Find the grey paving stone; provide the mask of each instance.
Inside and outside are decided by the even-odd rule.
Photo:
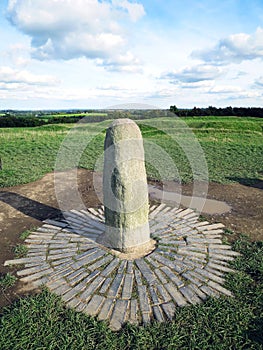
[[[122,260],[118,269],[117,273],[119,274],[123,274],[126,268],[127,264],[127,260]]]
[[[106,255],[106,251],[104,251],[98,250],[100,251],[96,251],[91,254],[89,254],[82,258],[81,261],[83,264],[84,265],[88,265],[94,262],[105,255]],[[79,260],[78,255],[76,255],[76,258],[78,262]]]
[[[129,274],[133,274],[133,261],[128,261],[127,266],[127,268],[126,273]]]
[[[68,284],[64,284],[59,287],[53,290],[54,293],[61,296],[65,294],[66,293],[71,290],[71,288]]]
[[[51,290],[53,290],[61,286],[62,285],[66,284],[66,280],[62,278],[59,278],[55,280],[50,279],[49,282],[46,283],[47,287]]]
[[[160,265],[157,261],[153,260],[150,256],[145,257],[145,259],[154,267],[160,267]]]
[[[67,243],[66,247],[64,244],[62,244],[53,243],[49,245],[49,250],[54,249],[64,249],[65,247],[69,249],[75,249],[77,248],[77,244],[75,243]]]
[[[225,249],[230,250],[232,249],[231,245],[219,244],[210,244],[207,246],[211,249]]]
[[[205,246],[207,245],[193,245],[189,246],[181,247],[178,249],[178,253],[187,252],[197,252],[206,254],[208,251],[207,247]]]
[[[162,284],[158,284],[160,285],[157,285],[157,289],[161,297],[162,298],[164,303],[169,302],[171,300],[171,296],[170,295],[166,290]]]
[[[43,270],[33,274],[31,274],[27,276],[20,279],[23,282],[29,282],[40,278],[40,277],[48,275],[54,271],[50,268],[49,269]]]
[[[83,282],[84,283],[87,285],[88,284],[92,281],[98,276],[100,275],[100,271],[99,270],[95,270],[86,277]]]
[[[197,274],[202,275],[208,279],[211,279],[221,284],[225,283],[224,282],[224,279],[218,276],[211,273],[205,269],[200,269],[198,268],[194,270]]]
[[[26,258],[22,258],[18,259],[10,260],[5,261],[4,266],[8,266],[22,264],[35,262],[39,263],[43,263],[46,259],[45,257],[40,256],[38,257]]]
[[[189,284],[188,287],[194,291],[199,297],[200,298],[204,301],[207,299],[207,295],[200,290],[197,286],[193,284]]]
[[[112,278],[106,278],[99,292],[102,294],[105,294],[109,288],[109,287],[111,284],[113,280]]]
[[[168,244],[164,243],[159,243],[159,247],[165,248],[168,249],[168,248],[172,251],[177,251],[178,249],[178,247],[184,247],[186,246],[186,242],[183,240],[181,240],[179,239],[174,242],[172,246]]]
[[[142,320],[144,325],[146,325],[150,323],[151,321],[150,313],[142,312]]]
[[[62,298],[64,302],[68,302],[79,294],[82,290],[79,288],[70,288],[62,297]]]
[[[148,264],[142,259],[136,259],[135,262],[140,271],[145,279],[146,279],[149,284],[151,284],[156,281],[156,277],[152,270],[150,268]]]
[[[132,324],[138,324],[138,312],[139,310],[138,303],[137,299],[132,299],[130,302],[130,311],[129,322]]]
[[[223,255],[212,253],[210,251],[209,256],[209,258],[216,260],[231,261],[235,260],[234,259],[234,257],[232,256],[227,255]]]
[[[220,223],[216,224],[212,224],[201,226],[198,227],[199,230],[202,231],[214,230],[215,229],[222,228],[226,227],[222,224]]]
[[[106,298],[102,307],[98,315],[98,320],[104,320],[109,319],[112,312],[113,308],[115,304],[115,300],[111,298]]]
[[[192,275],[188,272],[186,272],[182,274],[183,277],[194,284],[198,286],[198,287],[202,285],[202,282],[198,279]]]
[[[44,286],[47,282],[48,284],[49,278],[47,277],[42,277],[38,279],[31,282],[34,287],[39,287]]]
[[[165,287],[168,292],[171,296],[173,300],[177,303],[178,306],[183,306],[187,305],[187,303],[182,294],[181,294],[173,283],[169,283],[165,285]]]
[[[80,299],[83,301],[88,301],[91,297],[102,284],[104,282],[105,278],[99,275],[88,285],[84,292],[80,295]]]
[[[192,304],[200,303],[201,301],[201,299],[197,296],[195,292],[187,286],[184,286],[179,289],[180,291],[188,301],[189,302]]]
[[[78,269],[67,276],[67,280],[70,282],[80,275],[84,272],[87,273],[85,269],[84,268],[80,268]]]
[[[65,253],[53,255],[48,255],[47,260],[49,261],[54,260],[58,260],[63,259],[68,257],[72,257],[77,254],[75,253],[77,252],[71,252],[69,253]]]
[[[161,263],[165,266],[166,266],[174,270],[179,273],[183,272],[185,270],[185,266],[184,264],[179,262],[180,261],[171,261],[171,260],[166,258],[160,254],[156,253],[152,253],[154,254],[151,254],[151,257]]]
[[[155,269],[154,271],[156,275],[162,284],[163,284],[167,283],[167,279],[164,274],[165,273],[162,273],[160,269]]]
[[[113,260],[115,258],[111,255],[106,255],[108,256],[105,256],[101,259],[97,261],[91,265],[88,266],[88,268],[90,271],[94,271],[96,269],[101,267],[107,263]]]
[[[67,307],[74,309],[78,308],[77,307],[80,303],[79,297],[78,299],[77,297],[72,299],[68,302],[67,303]]]
[[[136,281],[136,282],[138,285],[142,285],[142,277],[140,272],[138,271],[140,270],[135,269],[134,272],[135,277]]]
[[[42,244],[33,244],[27,245],[28,249],[33,250],[38,250],[43,251],[47,249],[48,245],[49,244],[44,244],[44,243]]]
[[[112,330],[116,330],[116,331],[120,329],[124,323],[126,318],[126,313],[128,306],[128,301],[126,300],[117,299],[115,305],[111,318],[110,323],[110,327]]]
[[[150,301],[148,297],[147,290],[146,286],[144,285],[138,285],[137,287],[139,299],[140,309],[142,313],[150,313],[151,309],[150,305]]]
[[[119,264],[120,260],[117,258],[115,258],[101,273],[102,276],[106,277],[112,273],[117,267]]]
[[[229,262],[221,260],[217,260],[209,257],[209,262],[219,265],[221,265],[227,267],[229,266]]]
[[[196,257],[200,259],[200,260],[204,260],[205,262],[206,258],[206,254],[199,252],[193,251],[195,250],[190,250],[178,249],[178,254],[187,255],[192,257]]]
[[[161,307],[164,312],[166,316],[169,320],[173,320],[176,308],[174,304],[171,302],[167,303],[165,303],[161,305]]]
[[[150,218],[154,218],[161,210],[165,208],[166,204],[160,204],[157,208],[152,211],[149,216]]]
[[[112,284],[109,289],[107,295],[107,297],[116,298],[118,295],[120,291],[122,284],[124,276],[123,274],[117,274],[114,279]]]
[[[81,312],[85,309],[86,305],[86,303],[83,303],[81,300],[80,302],[76,308],[76,311]]]
[[[209,286],[214,289],[228,296],[233,296],[231,292],[225,288],[223,287],[219,284],[212,281],[209,281],[208,283],[208,287]]]
[[[152,309],[153,309],[153,314],[155,318],[158,322],[162,322],[161,323],[165,321],[165,320],[161,307],[158,305],[154,305]]]
[[[72,258],[65,258],[67,259],[63,259],[54,261],[50,261],[49,264],[56,270],[61,269],[61,268],[66,266],[70,266],[72,265],[73,267],[73,262]],[[75,270],[77,268],[76,266]]]
[[[203,268],[204,266],[207,262],[202,262],[202,261],[200,262],[198,258],[192,259],[190,258],[192,257],[187,256],[183,261],[186,267],[185,271],[189,270],[193,270],[192,269],[197,267],[199,268]]]
[[[215,275],[219,275],[217,276],[222,277],[224,276],[224,273],[218,270],[216,270],[206,266],[205,269],[206,270],[211,273]]]
[[[93,295],[90,301],[87,306],[84,310],[84,313],[86,313],[91,316],[96,316],[99,312],[102,307],[103,304],[106,298],[102,296],[96,294],[94,295]]]
[[[201,292],[202,291],[209,296],[215,297],[219,297],[219,293],[206,285],[204,285],[200,287]]]
[[[168,276],[168,280],[172,281],[177,287],[180,287],[184,285],[184,283],[179,276],[175,275],[169,268],[170,267],[165,266],[159,269]]]
[[[206,226],[210,224],[208,221],[202,221],[197,223],[196,222],[195,227],[202,227]]]
[[[187,273],[192,276],[196,279],[202,281],[200,282],[205,282],[205,284],[208,280],[208,277],[203,275],[198,274],[196,271],[188,271]]]
[[[49,256],[60,255],[66,253],[72,253],[72,255],[76,254],[77,250],[77,247],[75,248],[70,247],[72,248],[56,249],[49,249]],[[71,256],[70,254],[69,256]]]
[[[33,274],[39,272],[43,270],[46,270],[50,268],[50,265],[45,263],[41,265],[39,265],[35,267],[30,268],[18,271],[17,272],[17,276],[24,276]]]
[[[122,292],[122,299],[131,299],[133,287],[133,280],[134,278],[132,274],[126,274],[124,278],[124,282]]]
[[[161,301],[159,299],[158,295],[157,295],[155,287],[151,286],[149,287],[149,291],[152,302],[153,305],[157,305],[161,303]]]
[[[220,234],[220,235],[224,233],[225,232],[221,229],[216,230],[216,229],[214,230],[203,231],[201,232],[205,235],[211,235],[209,234],[214,235]]]

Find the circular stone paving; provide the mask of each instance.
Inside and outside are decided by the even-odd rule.
[[[100,320],[108,320],[111,329],[118,330],[126,322],[138,324],[142,323],[146,324],[152,320],[162,322],[173,319],[175,308],[202,302],[209,296],[217,296],[223,294],[231,297],[231,292],[224,288],[224,274],[236,272],[228,266],[228,262],[234,259],[239,253],[232,251],[230,246],[222,243],[223,225],[198,221],[198,216],[192,209],[184,209],[172,208],[164,204],[150,207],[149,218],[151,236],[156,242],[156,248],[146,256],[135,259],[126,258],[122,253],[119,257],[115,252],[95,242],[104,230],[104,212],[103,207],[79,211],[75,210],[64,213],[65,220],[46,220],[43,226],[30,234],[26,241],[28,248],[28,257],[6,261],[5,265],[24,264],[24,269],[17,272],[23,282],[31,282],[35,287],[44,285],[64,300],[67,306],[92,316],[96,316]]]

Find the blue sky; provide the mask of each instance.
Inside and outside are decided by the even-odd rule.
[[[179,107],[208,106],[263,106],[263,0],[113,0],[0,0],[0,109],[36,109],[105,108],[113,105],[129,103],[143,103],[166,109],[175,104]]]

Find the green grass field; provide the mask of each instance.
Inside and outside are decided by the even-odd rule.
[[[231,265],[239,272],[227,276],[226,287],[234,293],[235,298],[222,297],[209,299],[203,304],[177,309],[174,321],[163,324],[156,323],[145,327],[127,325],[119,332],[113,333],[106,324],[95,319],[65,308],[63,302],[57,297],[45,290],[40,294],[19,300],[4,310],[0,316],[0,350],[54,350],[58,349],[73,350],[100,349],[107,350],[176,349],[216,350],[263,349],[262,327],[263,323],[262,305],[263,275],[263,242],[252,242],[243,236],[233,243],[233,249],[242,253]],[[262,178],[262,154],[263,149],[262,134],[263,121],[259,119],[243,118],[196,117],[178,120],[172,118],[144,120],[139,122],[145,141],[145,148],[148,177],[159,178],[158,168],[164,169],[164,176],[170,179],[175,179],[179,176],[185,182],[192,181],[192,171],[189,159],[197,158],[195,136],[203,149],[209,170],[209,180],[224,183],[231,181],[241,181],[250,183]],[[68,124],[50,125],[33,128],[0,129],[0,155],[4,167],[0,172],[0,187],[16,185],[33,181],[54,169],[58,151],[66,137],[68,141],[64,146],[65,152],[61,169],[66,169],[73,164],[90,169],[94,168],[96,160],[102,152],[105,129],[110,122],[79,124],[70,138],[68,134],[73,125]],[[152,145],[159,145],[171,158],[176,165],[179,174],[174,173],[172,167],[166,166],[165,162]],[[11,274],[0,280],[0,289],[4,290],[16,282]],[[79,162],[75,163],[81,146],[84,150]],[[205,174],[199,173],[200,179]],[[19,254],[24,252],[19,248]]]
[[[198,160],[199,154],[196,150],[196,142],[198,140],[203,150],[208,167],[209,181],[224,183],[232,181],[241,181],[249,184],[262,177],[263,170],[262,161],[263,148],[262,135],[263,120],[254,118],[216,117],[181,118],[177,120],[173,118],[162,118],[139,121],[145,141],[146,164],[148,176],[152,178],[161,178],[158,169],[163,169],[162,178],[173,180],[180,180],[184,182],[193,182],[193,171],[191,167],[194,159]],[[0,173],[0,187],[6,187],[30,182],[40,178],[48,172],[54,170],[57,154],[62,142],[74,124],[57,124],[55,125],[46,125],[41,127],[0,129],[0,156],[2,160],[3,169]],[[100,123],[78,124],[70,142],[71,148],[67,151],[74,157],[74,152],[78,152],[78,143],[86,142],[87,146],[77,166],[93,169],[97,158],[103,151],[103,142],[105,129],[109,124],[108,120]],[[154,153],[150,143],[160,146],[171,158],[178,171],[177,176],[172,167],[167,166],[163,158]],[[195,175],[197,179],[203,179],[202,168],[201,173]],[[192,137],[191,131],[195,135],[196,139]],[[65,169],[71,164],[67,162]]]

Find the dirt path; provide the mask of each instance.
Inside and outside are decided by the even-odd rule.
[[[52,217],[57,217],[61,215],[55,193],[54,186],[54,177],[52,173],[46,175],[41,179],[33,183],[9,188],[4,188],[0,189],[0,275],[12,270],[3,266],[4,261],[14,257],[14,247],[22,242],[19,237],[22,232],[42,224],[42,220]],[[248,235],[254,240],[263,240],[263,181],[254,187],[249,187],[239,184],[232,184],[224,185],[212,183],[209,186],[208,198],[224,202],[226,208],[230,206],[231,210],[222,214],[203,214],[210,221],[220,222],[224,223],[227,228],[233,231],[237,234],[244,233]],[[93,188],[93,172],[81,168],[78,172],[78,189],[81,196],[82,200],[87,207],[99,205],[99,200]],[[68,209],[78,209],[78,203],[70,197],[69,187],[71,184],[72,173],[68,172],[64,178],[63,186],[59,188],[67,203]],[[17,297],[17,293],[21,296],[21,285],[17,284],[8,294],[0,296],[0,306],[8,303]],[[191,195],[192,191],[191,185],[185,185],[182,189],[183,196]],[[170,192],[173,185],[168,183],[163,190]],[[160,185],[155,183],[150,183],[153,185],[160,187]]]

